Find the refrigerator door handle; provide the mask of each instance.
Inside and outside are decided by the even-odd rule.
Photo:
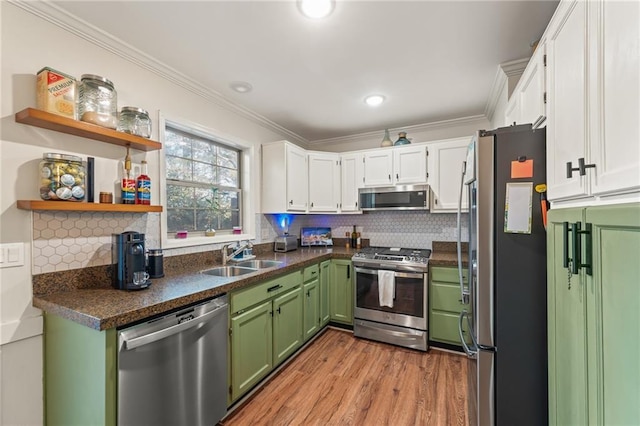
[[[471,326],[471,323],[469,319],[468,313],[465,309],[459,314],[458,329],[461,342],[464,351],[469,358],[476,358],[477,353],[477,349],[473,350],[469,347],[465,340],[465,338],[462,329],[462,324],[466,316],[469,329],[469,333],[471,337],[475,348],[477,347]]]
[[[457,247],[458,269],[460,287],[461,297],[461,301],[464,305],[469,304],[469,289],[465,288],[463,280],[461,245],[462,244],[461,237],[461,232],[462,228],[461,224],[462,202],[465,183],[464,184],[465,178],[467,162],[463,160],[462,168],[457,215]]]

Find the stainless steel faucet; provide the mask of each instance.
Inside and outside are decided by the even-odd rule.
[[[230,254],[229,253],[230,244],[223,245],[222,250],[222,262],[224,266],[226,263],[247,248],[252,248],[253,244],[249,241],[243,244],[241,240],[235,250]]]

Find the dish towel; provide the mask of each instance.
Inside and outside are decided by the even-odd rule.
[[[378,284],[379,302],[380,306],[386,306],[391,308],[393,307],[395,292],[395,272],[386,270],[378,270]]]

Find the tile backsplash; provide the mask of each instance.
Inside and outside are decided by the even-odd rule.
[[[43,212],[33,211],[32,274],[38,274],[111,264],[111,234],[127,231],[145,233],[147,248],[160,247],[160,213]],[[387,211],[353,215],[286,215],[289,219],[289,234],[299,236],[301,227],[331,227],[334,237],[344,237],[346,232],[351,232],[353,225],[374,246],[406,247],[411,248],[432,248],[432,241],[456,241],[457,235],[456,214],[434,214],[423,211]],[[256,243],[273,241],[275,237],[283,232],[279,225],[284,215],[255,214]],[[163,250],[165,257],[220,249],[221,243]],[[466,213],[462,218],[462,240],[468,240]]]

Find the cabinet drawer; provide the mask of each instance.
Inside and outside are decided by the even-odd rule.
[[[437,281],[453,283],[459,284],[459,273],[457,267],[431,267],[429,271],[432,281]],[[468,268],[463,267],[463,279],[466,284],[468,277]]]
[[[459,286],[455,286],[453,285],[436,283],[432,282],[430,288],[430,294],[429,292],[431,310],[435,310],[448,311],[453,313],[457,313],[461,312],[464,306],[460,301],[461,295]]]
[[[297,271],[292,273],[273,279],[264,282],[232,293],[230,295],[230,304],[231,314],[234,314],[241,310],[245,309],[293,288],[297,285],[301,285],[302,275],[301,271]]]
[[[430,314],[429,331],[429,339],[446,343],[461,345],[458,329],[459,318],[457,314],[442,312],[433,312]],[[466,323],[463,323],[463,332],[466,332]]]
[[[316,265],[312,265],[307,267],[303,270],[303,281],[306,282],[310,281],[310,280],[318,278],[319,274],[319,267],[316,263]]]

